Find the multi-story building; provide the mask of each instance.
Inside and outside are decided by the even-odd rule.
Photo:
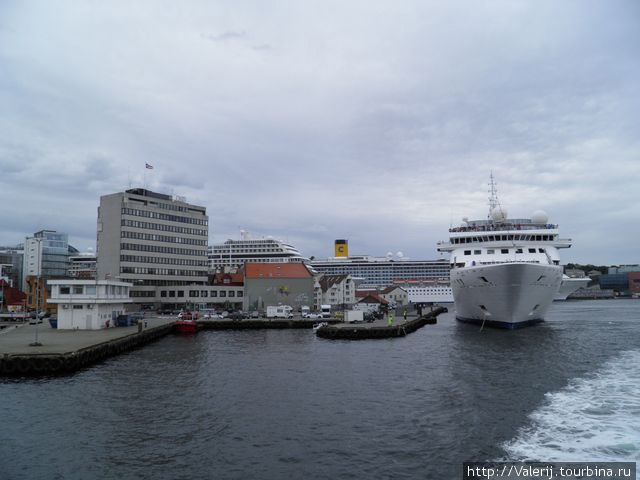
[[[97,234],[97,279],[116,279],[132,283],[131,296],[135,302],[145,308],[159,308],[165,301],[158,292],[172,290],[166,287],[207,285],[208,262],[207,257],[208,231],[208,218],[205,207],[187,203],[184,198],[153,192],[139,187],[101,197],[98,211]]]
[[[46,278],[61,278],[67,275],[69,259],[69,252],[68,235],[65,233],[57,232],[53,230],[42,230],[25,239],[23,263],[23,288],[26,289],[27,277],[32,276]]]
[[[0,247],[0,263],[8,265],[11,264],[11,268],[9,273],[11,285],[21,291],[24,285],[23,278],[23,245],[13,247]]]
[[[69,261],[68,276],[73,278],[88,279],[95,279],[96,275],[96,270],[97,258],[95,254],[89,253],[85,253],[83,254],[73,255],[69,257]]]
[[[355,284],[349,275],[323,275],[315,277],[314,293],[315,291],[315,308],[319,310],[321,305],[341,306],[346,308],[356,303],[355,290]]]

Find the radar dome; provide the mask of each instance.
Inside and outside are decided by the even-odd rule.
[[[501,208],[495,208],[491,213],[491,217],[494,222],[498,223],[505,222],[507,218],[507,211]]]
[[[546,224],[548,221],[548,216],[545,211],[539,210],[537,210],[532,214],[531,219],[532,223],[539,224]]]
[[[393,253],[389,251],[390,252],[387,252],[386,256],[388,257],[392,257],[393,255]]]
[[[402,251],[398,251],[396,255],[397,255],[397,257],[401,258],[403,257],[403,253]]]

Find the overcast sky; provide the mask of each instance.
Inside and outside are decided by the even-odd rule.
[[[0,1],[0,245],[22,242],[25,236],[43,228],[68,232],[72,244],[81,250],[95,246],[98,197],[144,183],[145,162],[155,166],[145,176],[149,189],[186,196],[190,202],[207,206],[210,222],[210,244],[238,237],[240,229],[289,240],[308,256],[329,256],[336,238],[348,238],[351,253],[379,255],[400,251],[413,259],[437,259],[435,245],[461,217],[486,218],[488,172],[495,172],[501,202],[512,216],[525,216],[543,208],[575,246],[562,253],[563,262],[640,263],[640,3],[636,1],[347,1],[134,1]]]

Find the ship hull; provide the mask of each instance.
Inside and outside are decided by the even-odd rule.
[[[451,270],[451,285],[453,292],[457,320],[471,322],[499,328],[515,329],[531,325],[543,321],[547,311],[558,291],[562,278],[562,268],[558,266],[533,263],[502,263],[504,264],[482,265]]]

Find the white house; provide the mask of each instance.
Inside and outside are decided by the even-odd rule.
[[[355,285],[350,275],[322,275],[315,278],[314,292],[315,296],[315,306],[318,311],[321,305],[330,305],[334,306],[341,305],[349,306],[356,303],[355,292]]]
[[[392,305],[404,306],[408,304],[408,292],[404,289],[397,285],[389,286],[380,292],[380,297],[384,299]]]
[[[51,296],[47,303],[57,304],[58,329],[88,329],[95,330],[115,326],[117,316],[125,312],[125,304],[132,303],[129,293],[132,284],[124,282],[108,280],[81,280],[62,279],[58,280],[48,280],[48,284],[51,288]]]

